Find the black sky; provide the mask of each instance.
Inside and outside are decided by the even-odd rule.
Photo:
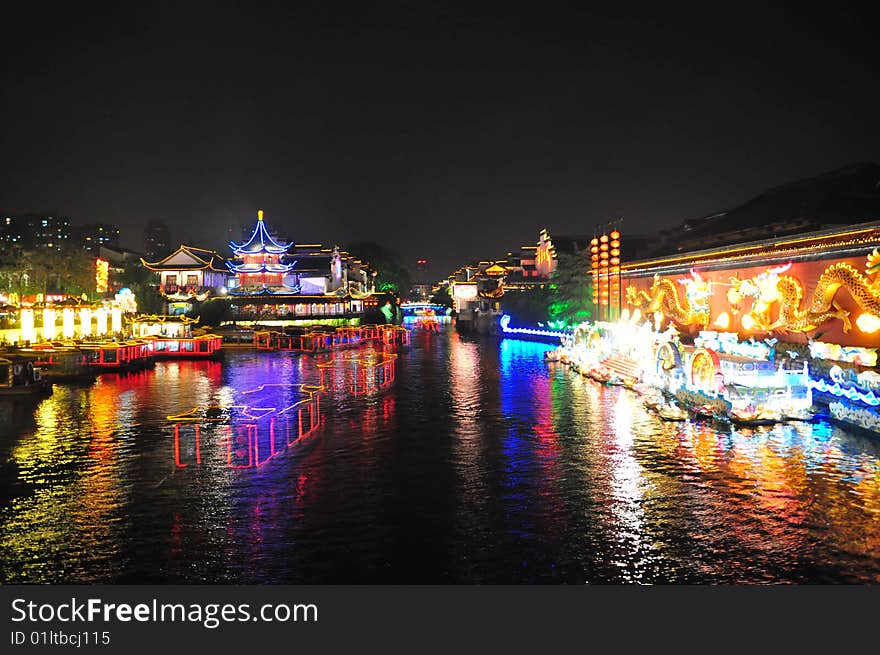
[[[0,181],[0,213],[56,210],[77,222],[113,222],[123,229],[123,245],[139,249],[142,226],[151,217],[170,222],[175,240],[221,246],[228,225],[252,222],[259,207],[282,236],[300,242],[348,243],[369,238],[382,239],[411,262],[426,256],[437,279],[465,260],[496,257],[522,243],[533,243],[542,226],[558,233],[592,233],[595,225],[623,216],[625,231],[648,232],[740,203],[769,187],[859,161],[880,161],[877,111],[878,65],[868,16],[828,6],[814,12],[741,5],[678,10],[617,5],[612,12],[548,3],[453,11],[442,3],[390,3],[350,5],[303,3],[119,6],[91,15],[82,5],[36,6],[3,20],[2,150],[5,170]]]

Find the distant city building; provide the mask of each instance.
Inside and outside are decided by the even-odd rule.
[[[168,225],[164,222],[159,220],[152,220],[147,223],[143,233],[143,252],[145,258],[152,259],[158,259],[170,253],[170,233]]]
[[[139,261],[141,254],[125,248],[117,247],[101,246],[98,251],[97,257],[108,262],[108,291],[117,292],[125,285],[123,281],[126,266],[130,263]]]
[[[27,250],[36,249],[61,249],[71,241],[70,218],[46,214],[26,214],[18,216],[4,216],[0,222],[0,243],[17,245]]]
[[[409,299],[416,300],[426,301],[430,296],[432,291],[432,287],[427,281],[427,259],[420,259],[416,261],[416,275],[415,282],[409,291]]]
[[[120,231],[118,227],[111,224],[95,223],[81,226],[76,229],[77,240],[83,249],[97,256],[100,247],[105,246],[112,248],[119,248]]]

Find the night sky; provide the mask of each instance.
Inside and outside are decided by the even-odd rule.
[[[109,222],[120,225],[123,245],[140,249],[143,224],[153,217],[170,223],[174,240],[221,247],[231,226],[254,221],[258,207],[281,236],[298,242],[346,243],[373,238],[399,251],[409,263],[428,257],[435,280],[470,259],[499,257],[523,243],[534,243],[541,227],[562,234],[591,234],[595,226],[623,216],[624,231],[645,233],[738,204],[770,187],[860,161],[880,161],[878,118],[878,62],[868,17],[825,5],[820,12],[771,10],[743,5],[674,12],[664,4],[650,12],[620,5],[618,15],[546,2],[530,3],[527,9],[447,10],[442,3],[393,3],[360,7],[323,3],[275,3],[261,9],[226,3],[183,9],[170,4],[107,8],[92,16],[83,4],[37,7],[4,17],[0,213],[55,211],[78,223]]]

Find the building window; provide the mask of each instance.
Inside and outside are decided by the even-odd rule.
[[[197,287],[198,283],[198,275],[187,275],[187,283],[186,281],[187,286]]]

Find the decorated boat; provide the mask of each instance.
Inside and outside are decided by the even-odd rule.
[[[0,355],[0,396],[17,396],[50,394],[52,390],[52,384],[43,379],[39,368],[34,366],[33,362],[30,358],[13,354]]]
[[[680,407],[673,401],[662,405],[658,408],[657,412],[661,419],[668,421],[680,421],[688,419],[688,412]]]

